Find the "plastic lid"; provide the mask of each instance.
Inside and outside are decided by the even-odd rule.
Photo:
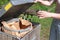
[[[12,0],[0,10],[0,20],[6,20],[12,18],[16,18],[17,17],[24,12],[31,6],[33,5],[33,0],[28,0],[30,1],[26,0]],[[25,3],[25,4],[24,5],[24,3]]]

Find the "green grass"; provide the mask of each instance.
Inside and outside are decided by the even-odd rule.
[[[9,0],[0,0],[0,7],[1,9],[2,5],[6,4]]]

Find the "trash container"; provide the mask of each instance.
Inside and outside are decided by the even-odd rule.
[[[23,13],[30,7],[34,4],[34,2],[33,4],[34,0],[10,0],[10,2],[7,2],[9,3],[5,5],[0,11],[0,27],[2,27],[2,26],[1,22],[4,21],[8,21],[18,17],[19,15]],[[7,33],[3,32],[3,30],[1,28],[0,35],[0,40],[40,40],[40,29],[41,25],[38,23],[32,22],[33,26],[34,24],[34,29],[25,35],[25,36],[21,38]]]

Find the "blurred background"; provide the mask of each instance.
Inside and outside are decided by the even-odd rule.
[[[40,34],[41,38],[39,39],[44,40],[49,40],[50,31],[51,21],[52,23],[52,18],[50,18],[40,19],[35,16],[34,16],[32,21],[37,22],[41,24],[41,30]],[[46,6],[39,3],[35,3],[37,4],[32,5],[29,9],[42,10],[43,10],[51,12],[55,12],[55,8],[56,4],[54,3],[50,6]],[[8,0],[0,0],[0,10],[4,5],[5,4],[6,4],[10,1]],[[28,15],[29,16],[28,19],[31,17]],[[17,0],[17,1],[18,1],[19,0]]]

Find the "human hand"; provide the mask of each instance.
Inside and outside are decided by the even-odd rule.
[[[38,17],[41,18],[47,18],[52,16],[52,13],[44,11],[38,11],[37,14]]]
[[[40,2],[40,3],[44,5],[49,6],[53,3],[53,0],[52,1],[44,0],[46,1],[42,0],[35,0],[34,3]]]
[[[35,3],[42,1],[43,0],[34,0],[34,4]]]

